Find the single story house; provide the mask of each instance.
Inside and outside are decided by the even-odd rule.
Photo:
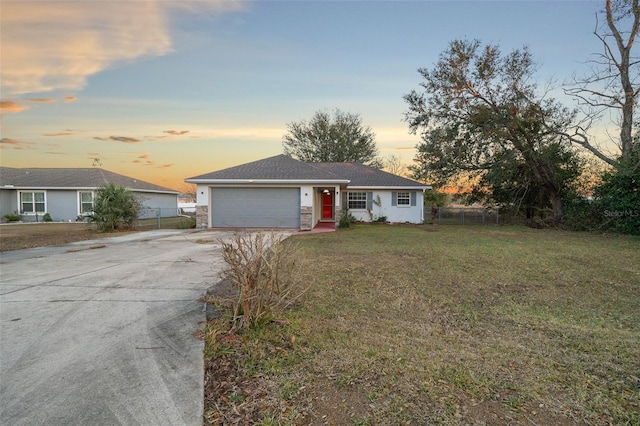
[[[144,208],[140,218],[173,217],[177,216],[177,200],[179,192],[99,168],[22,168],[0,167],[0,217],[10,213],[20,215],[22,221],[29,222],[41,221],[44,214],[48,212],[53,221],[74,221],[92,211],[97,188],[110,183],[125,187],[139,196]]]
[[[425,190],[430,190],[430,186],[358,163],[305,163],[284,155],[268,158],[189,178],[184,181],[197,185],[196,216],[198,228],[217,227],[243,228],[248,227],[312,229],[319,222],[338,222],[345,209],[358,220],[368,222],[384,219],[388,222],[405,223],[422,223],[424,219],[423,199]]]

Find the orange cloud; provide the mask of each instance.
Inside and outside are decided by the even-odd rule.
[[[163,131],[163,133],[167,133],[173,135],[183,135],[187,133],[189,133],[189,131],[187,130],[178,131],[174,130],[166,130],[168,131]]]
[[[77,100],[78,98],[75,96],[66,96],[68,97],[64,97],[64,101],[67,102],[73,102]]]
[[[13,101],[0,101],[0,112],[4,112],[17,113],[25,110],[29,108],[28,106],[19,104]]]
[[[157,168],[161,168],[161,169],[173,167],[174,165],[174,163],[166,163],[168,164],[164,164],[156,167]]]
[[[2,138],[0,141],[0,148],[4,149],[8,149],[10,148],[18,150],[29,149],[34,149],[35,143],[29,142],[19,141],[14,139],[8,138]]]
[[[144,153],[146,154],[142,154],[136,158],[140,159],[147,159],[149,156],[149,154]]]
[[[72,135],[76,134],[76,133],[70,130],[65,130],[67,131],[54,133],[48,133],[42,135],[44,136],[50,137],[67,136]]]
[[[106,141],[115,141],[127,143],[134,143],[143,142],[141,141],[143,140],[130,137],[120,136],[111,136],[107,137],[94,137],[95,140]]]
[[[28,100],[32,102],[43,103],[50,103],[55,102],[55,99],[51,98],[29,98]]]
[[[244,1],[206,0],[182,0],[178,2],[159,0],[145,1],[75,1],[71,2],[45,1],[3,1],[0,22],[2,29],[2,88],[5,93],[17,94],[43,92],[55,90],[81,90],[87,83],[88,77],[123,62],[134,60],[141,57],[166,55],[172,51],[172,43],[169,31],[169,18],[175,8],[183,8],[194,14],[203,9],[224,12],[244,9]]]

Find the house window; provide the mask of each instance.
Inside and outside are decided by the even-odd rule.
[[[43,213],[46,211],[45,206],[45,192],[20,192],[20,204],[22,213]]]
[[[92,213],[94,204],[94,196],[93,192],[79,192],[80,206],[80,214]]]
[[[410,204],[410,193],[408,192],[398,192],[397,195],[397,205],[400,206],[409,206]]]
[[[366,209],[366,192],[348,192],[348,209]]]

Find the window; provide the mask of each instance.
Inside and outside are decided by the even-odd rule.
[[[397,205],[400,206],[409,206],[410,204],[410,193],[408,192],[398,192],[397,195]]]
[[[366,209],[366,192],[348,192],[348,209]]]
[[[94,197],[93,192],[79,192],[80,206],[80,214],[92,213],[94,204]]]
[[[20,207],[22,213],[43,213],[46,211],[45,206],[45,192],[20,192]]]

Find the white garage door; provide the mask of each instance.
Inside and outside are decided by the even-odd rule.
[[[212,188],[211,199],[212,227],[285,227],[300,228],[300,188]]]

